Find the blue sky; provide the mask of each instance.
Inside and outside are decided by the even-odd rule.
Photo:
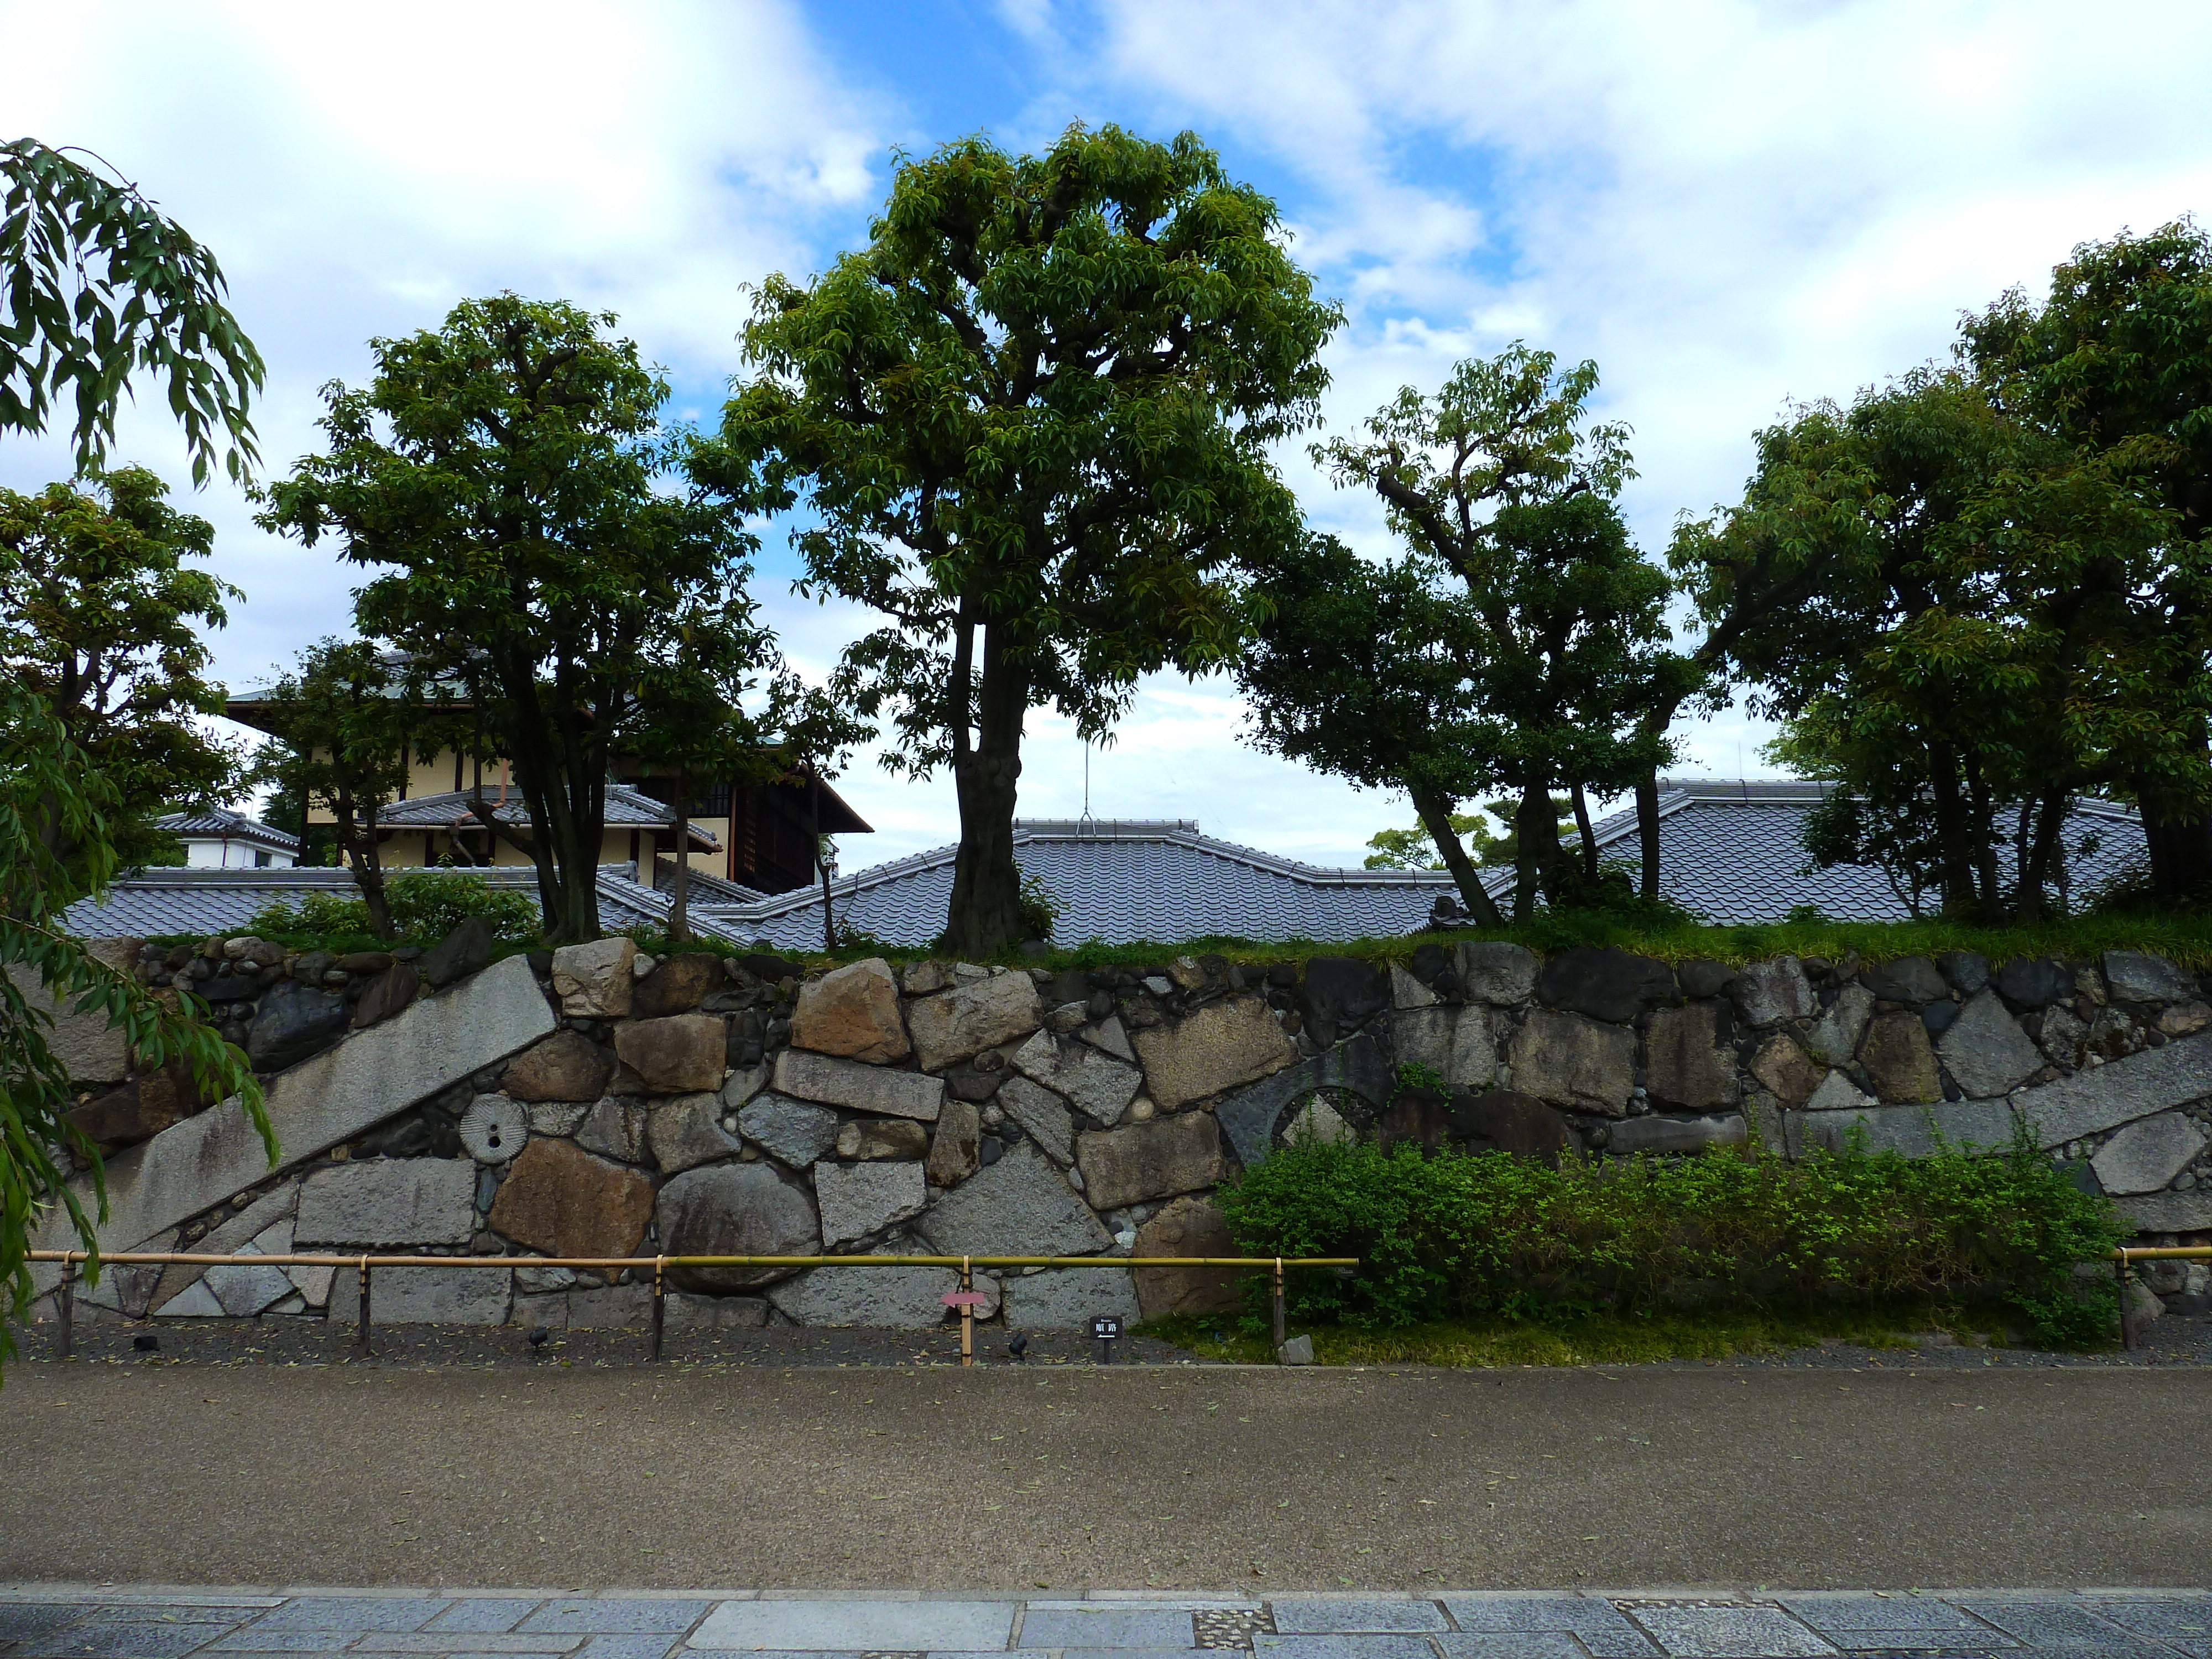
[[[504,288],[610,307],[673,378],[678,411],[711,422],[736,359],[743,284],[776,269],[802,276],[860,240],[887,188],[892,155],[979,131],[1032,148],[1077,118],[1164,136],[1191,127],[1281,204],[1298,254],[1348,315],[1331,348],[1330,430],[1518,337],[1601,366],[1605,414],[1632,423],[1640,475],[1626,498],[1642,545],[1656,555],[1680,512],[1705,512],[1740,490],[1755,431],[1795,400],[1841,396],[1946,351],[1959,313],[2044,280],[2072,245],[2212,205],[2212,136],[2202,90],[2212,62],[2212,8],[1939,3],[1442,5],[945,0],[945,3],[290,7],[0,3],[0,34],[15,61],[98,64],[98,71],[0,83],[0,129],[101,150],[218,252],[272,376],[257,420],[274,467],[312,448],[318,386],[365,374],[368,337],[434,325],[457,298]],[[1093,759],[1091,808],[1102,816],[1195,817],[1211,832],[1328,865],[1358,862],[1366,836],[1408,809],[1252,751],[1231,686],[1164,678],[1145,686],[1115,746]],[[217,484],[194,499],[218,529],[217,568],[249,596],[215,643],[220,671],[242,686],[346,620],[355,572],[262,535],[236,490]],[[947,842],[956,823],[949,783],[905,784],[863,761],[843,786],[880,832],[847,848],[847,868]],[[770,551],[760,587],[795,659],[822,670],[868,618],[792,598],[787,561]],[[1062,723],[1033,717],[1022,790],[1024,816],[1071,815],[1082,806],[1082,750]],[[1757,773],[1764,729],[1735,714],[1679,728],[1685,773]],[[1370,503],[1330,489],[1293,453],[1285,467],[1315,521],[1377,553],[1389,541]],[[176,433],[151,410],[126,418],[119,454],[186,482]],[[68,470],[60,443],[0,441],[0,484],[32,487]]]

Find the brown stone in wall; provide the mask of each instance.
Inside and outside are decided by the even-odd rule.
[[[721,985],[723,977],[720,957],[706,952],[688,952],[672,956],[663,960],[633,988],[630,1013],[634,1018],[648,1019],[689,1012],[697,1008],[703,997]]]
[[[1188,1194],[1165,1206],[1138,1231],[1133,1257],[1232,1257],[1241,1255],[1218,1206],[1209,1197]],[[1233,1312],[1242,1305],[1239,1278],[1232,1270],[1200,1268],[1139,1268],[1134,1273],[1139,1310],[1146,1318]]]
[[[1179,1023],[1140,1031],[1131,1038],[1144,1071],[1147,1093],[1164,1111],[1172,1112],[1191,1102],[1279,1072],[1298,1060],[1297,1048],[1262,1000],[1246,995],[1206,1005]]]
[[[1228,1173],[1217,1122],[1210,1112],[1179,1114],[1109,1131],[1085,1133],[1077,1136],[1077,1161],[1084,1179],[1084,1194],[1093,1209],[1109,1211],[1144,1200],[1169,1197],[1215,1185]]]
[[[411,963],[391,963],[372,981],[355,1005],[350,1024],[356,1030],[374,1025],[400,1012],[416,1000],[421,990],[422,980]]]
[[[576,1031],[563,1030],[532,1047],[509,1064],[502,1079],[502,1090],[514,1099],[529,1102],[598,1100],[606,1091],[617,1068],[614,1056]]]
[[[886,960],[870,957],[835,969],[801,987],[793,1017],[791,1042],[797,1048],[880,1064],[902,1060],[912,1051],[900,1013],[897,985]]]
[[[1750,1062],[1749,1069],[1756,1081],[1787,1105],[1800,1106],[1819,1088],[1826,1070],[1814,1062],[1794,1037],[1779,1034],[1765,1042]]]
[[[643,1173],[598,1158],[565,1140],[533,1138],[513,1163],[492,1208],[489,1225],[503,1237],[550,1256],[617,1257],[635,1255],[653,1209],[654,1193],[652,1182]]]
[[[956,1187],[975,1172],[980,1164],[980,1115],[974,1103],[955,1097],[944,1103],[932,1139],[924,1172],[930,1184],[941,1188]]]
[[[617,1025],[614,1037],[618,1060],[635,1072],[647,1093],[678,1094],[718,1090],[726,1069],[726,1030],[723,1020],[712,1015],[684,1014]]]
[[[1886,1102],[1931,1103],[1942,1099],[1942,1087],[1933,1049],[1922,1016],[1914,1012],[1899,1012],[1878,1016],[1871,1022],[1860,1049],[1860,1060],[1880,1098]]]

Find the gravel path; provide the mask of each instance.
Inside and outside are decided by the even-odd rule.
[[[1926,1584],[2202,1584],[2212,1507],[2192,1447],[2212,1443],[2212,1389],[2196,1366],[1880,1367],[1710,1365],[1461,1370],[1146,1366],[510,1366],[35,1362],[9,1366],[0,1397],[0,1570],[29,1580],[584,1587],[796,1586],[824,1590],[1070,1594],[1097,1587],[1182,1591],[1617,1586],[1853,1588]]]

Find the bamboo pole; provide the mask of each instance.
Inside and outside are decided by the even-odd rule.
[[[1255,1272],[1293,1268],[1358,1267],[1360,1258],[1066,1257],[1000,1255],[678,1255],[594,1258],[523,1255],[366,1255],[300,1253],[240,1254],[133,1251],[100,1254],[100,1265],[295,1266],[563,1267],[599,1271],[632,1268],[713,1267],[940,1267],[1079,1268],[1240,1268]],[[27,1251],[28,1261],[89,1262],[92,1255],[84,1251]]]

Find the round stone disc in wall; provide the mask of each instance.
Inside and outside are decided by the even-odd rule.
[[[459,1139],[476,1160],[487,1164],[502,1164],[513,1159],[522,1149],[529,1136],[528,1108],[502,1094],[477,1095],[459,1123]]]

